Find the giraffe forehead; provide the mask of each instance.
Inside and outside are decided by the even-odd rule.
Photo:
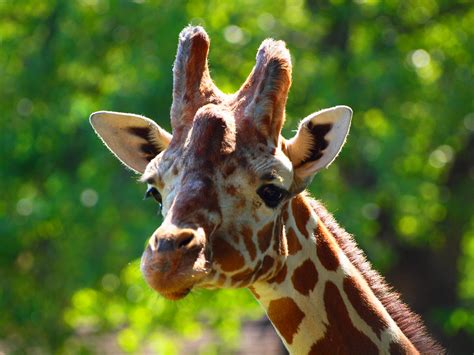
[[[193,121],[193,123],[184,144],[184,148],[186,152],[191,158],[208,159],[215,161],[221,157],[230,155],[236,150],[236,128],[235,119],[230,111],[224,109],[216,105],[206,105],[198,110]]]

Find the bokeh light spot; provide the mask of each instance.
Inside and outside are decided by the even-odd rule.
[[[144,293],[142,287],[138,285],[133,285],[128,288],[127,293],[126,295],[128,300],[135,303],[141,301],[143,298],[144,297]]]
[[[398,228],[399,232],[403,234],[403,235],[410,236],[416,235],[418,230],[419,224],[418,220],[413,216],[409,215],[408,215],[401,217],[398,223]]]
[[[19,200],[16,205],[16,209],[17,213],[23,216],[30,216],[33,211],[33,206],[34,208],[33,201],[29,198],[23,198]]]
[[[426,50],[422,49],[417,49],[411,53],[411,61],[413,65],[417,68],[421,68],[425,67],[430,64],[431,58],[429,54]]]
[[[474,131],[474,112],[472,112],[470,113],[464,117],[464,125],[466,129],[470,131]]]
[[[34,264],[34,257],[32,253],[28,251],[19,254],[16,260],[16,262],[21,271],[25,272],[30,270]]]
[[[262,14],[258,16],[257,21],[258,26],[263,30],[265,31],[269,31],[273,29],[275,25],[275,19],[271,14],[267,13],[262,13]]]
[[[102,285],[103,289],[110,292],[114,292],[119,286],[120,284],[120,280],[116,275],[112,274],[107,274],[103,276],[102,281]]]
[[[227,26],[224,30],[224,38],[230,43],[235,44],[242,43],[244,39],[244,34],[240,27],[233,25],[229,25],[231,26]]]
[[[96,205],[98,201],[98,195],[96,191],[92,189],[87,189],[83,190],[80,196],[80,200],[82,204],[86,207],[92,207]]]
[[[437,168],[442,168],[453,159],[454,153],[453,149],[451,146],[447,145],[443,145],[434,150],[430,155],[429,160],[429,164],[434,167]]]
[[[374,203],[366,203],[362,208],[362,214],[368,219],[373,220],[377,219],[380,214],[380,209],[378,205]]]
[[[138,348],[139,344],[139,340],[137,335],[132,329],[128,328],[123,330],[118,334],[117,340],[122,349],[129,352],[133,352]]]
[[[31,100],[27,98],[23,98],[19,100],[17,106],[17,112],[22,116],[28,116],[32,113],[33,109],[33,104]]]

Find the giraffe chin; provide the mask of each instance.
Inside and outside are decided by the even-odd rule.
[[[158,283],[156,278],[150,276],[145,274],[145,279],[149,286],[153,289],[159,294],[165,298],[169,300],[178,300],[183,298],[188,295],[194,286],[194,279],[192,282],[180,280],[176,277],[175,278],[171,277],[168,281],[160,280]]]
[[[205,272],[192,272],[193,277],[189,278],[182,278],[183,270],[179,270],[182,272],[176,273],[169,273],[164,275],[160,273],[153,272],[155,273],[144,272],[143,275],[147,284],[159,294],[169,300],[178,300],[183,298],[188,295],[196,283],[197,283],[205,276]]]
[[[165,298],[171,300],[178,300],[183,298],[188,295],[194,286],[202,281],[207,276],[208,272],[203,266],[205,259],[202,254],[194,255],[175,255],[176,258],[169,258],[170,255],[162,256],[155,258],[149,258],[147,252],[142,258],[141,268],[142,274],[147,284],[159,294]]]
[[[192,288],[187,288],[182,290],[173,292],[160,292],[159,291],[160,295],[169,300],[173,300],[174,301],[179,300],[187,296],[190,292]]]
[[[189,243],[185,246],[178,249],[158,250],[147,247],[142,255],[140,267],[143,276],[147,284],[159,294],[169,300],[178,300],[184,298],[196,284],[202,281],[208,274],[204,243],[199,243],[195,242],[194,244]],[[170,246],[164,243],[166,248]]]

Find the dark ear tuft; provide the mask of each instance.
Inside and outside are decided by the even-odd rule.
[[[143,153],[143,157],[149,162],[155,157],[159,154],[160,154],[162,150],[158,149],[159,148],[155,145],[150,143],[144,143],[142,144],[141,144],[139,150]]]
[[[306,159],[301,162],[300,165],[313,161],[320,159],[323,155],[324,150],[329,146],[329,142],[326,138],[326,134],[327,135],[331,129],[333,125],[329,123],[321,124],[314,124],[310,121],[306,124],[308,131],[313,137],[312,147]]]
[[[295,169],[295,177],[303,183],[301,185],[309,182],[314,174],[318,171],[329,166],[336,157],[344,144],[349,130],[352,116],[352,110],[346,106],[337,106],[332,108],[327,109],[314,113],[302,120],[297,133],[292,139],[287,142],[287,149],[288,155]],[[299,186],[298,188],[304,188],[304,186]]]
[[[153,131],[151,125],[146,127],[128,127],[127,130],[129,133],[143,140],[143,142],[139,147],[140,151],[143,153],[144,157],[147,161],[150,161],[164,150],[166,147],[162,146],[160,143],[155,141],[153,137]]]
[[[160,127],[153,121],[145,117],[131,114],[106,111],[100,111],[91,115],[90,122],[96,132],[105,144],[117,157],[121,161],[127,166],[136,172],[143,173],[146,167],[151,160],[167,148],[171,140],[171,135]]]
[[[145,140],[148,140],[150,136],[151,131],[150,127],[145,127],[131,126],[133,127],[128,127],[127,130],[130,133]]]

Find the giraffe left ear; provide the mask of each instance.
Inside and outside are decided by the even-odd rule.
[[[93,113],[90,117],[90,123],[97,134],[113,154],[124,164],[131,169],[138,173],[143,173],[148,163],[162,151],[167,148],[171,140],[172,136],[150,119],[142,116],[132,114],[108,111],[101,111]]]
[[[301,121],[297,133],[292,139],[287,142],[287,149],[289,157],[294,167],[295,177],[300,181],[305,181],[310,178],[318,171],[329,166],[339,153],[344,144],[349,131],[352,115],[352,109],[347,106],[335,106],[335,107],[319,111],[310,115]]]

